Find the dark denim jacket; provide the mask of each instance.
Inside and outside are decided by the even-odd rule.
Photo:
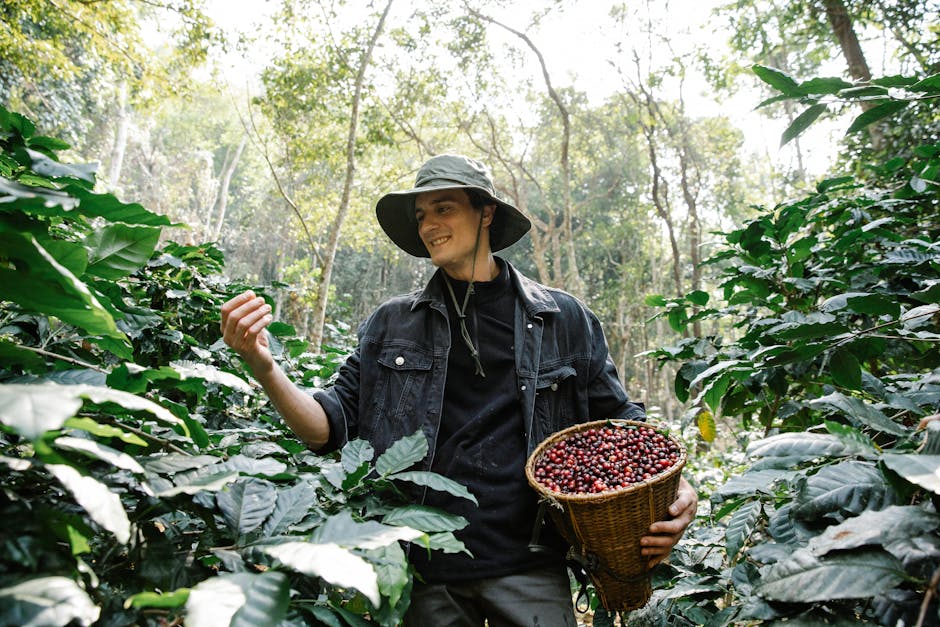
[[[431,465],[439,429],[451,334],[440,280],[435,276],[423,291],[396,297],[381,305],[358,329],[359,346],[342,367],[334,386],[314,393],[328,416],[332,435],[326,450],[338,448],[354,437],[370,440],[378,455],[397,440],[422,429],[428,438],[430,451],[422,466],[427,470]],[[545,287],[527,278],[506,263],[517,294],[514,323],[516,383],[524,419],[529,454],[551,433],[584,421],[612,418],[644,420],[643,407],[629,401],[609,355],[606,340],[596,316],[577,299],[563,291]]]

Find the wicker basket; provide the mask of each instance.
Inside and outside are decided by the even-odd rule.
[[[680,474],[688,456],[680,442],[670,438],[678,447],[681,456],[672,467],[644,482],[597,494],[564,494],[550,490],[535,479],[535,468],[544,453],[555,444],[581,431],[608,426],[622,427],[639,426],[656,427],[647,423],[623,420],[589,422],[574,426],[555,433],[540,444],[527,460],[526,473],[529,484],[553,506],[548,508],[557,528],[572,547],[570,555],[584,566],[605,608],[610,611],[624,611],[639,608],[646,604],[652,593],[646,558],[641,555],[640,539],[654,522],[666,519],[668,507],[676,499]]]

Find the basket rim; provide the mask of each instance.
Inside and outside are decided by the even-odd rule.
[[[687,453],[685,447],[679,440],[648,422],[623,419],[605,419],[576,424],[556,432],[543,440],[530,455],[525,466],[525,473],[530,486],[544,498],[563,503],[581,503],[602,501],[650,488],[671,478],[682,470],[687,460]],[[584,493],[568,494],[551,490],[538,481],[534,474],[534,467],[537,461],[545,451],[559,441],[575,433],[593,428],[605,427],[610,425],[622,427],[635,426],[645,426],[668,438],[677,445],[680,454],[675,464],[666,470],[645,480],[622,487],[598,493]]]

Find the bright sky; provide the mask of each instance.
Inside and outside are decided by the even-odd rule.
[[[637,12],[629,23],[630,33],[619,32],[615,20],[608,15],[610,2],[590,0],[562,10],[554,9],[536,30],[526,28],[533,2],[516,2],[495,17],[514,29],[526,31],[543,54],[556,87],[574,85],[597,102],[623,85],[608,61],[615,58],[626,69],[633,69],[630,57],[624,52],[618,57],[615,46],[619,39],[626,50],[636,48],[654,64],[666,61],[674,55],[689,54],[696,45],[724,49],[727,37],[716,30],[721,26],[709,17],[720,0],[679,0],[627,3],[631,11]],[[755,91],[741,92],[727,100],[716,102],[703,78],[693,74],[685,78],[684,94],[689,114],[704,116],[725,114],[745,133],[748,149],[768,156],[779,164],[795,160],[795,145],[779,148],[779,138],[786,125],[784,120],[769,120],[752,109],[765,96]],[[272,0],[208,0],[209,13],[215,22],[231,36],[240,33],[257,34],[278,3]],[[801,138],[804,162],[809,171],[820,171],[832,161],[832,133],[840,132],[833,123],[827,126],[818,123]],[[245,84],[255,67],[260,67],[275,51],[265,48],[265,38],[261,37],[247,52],[247,58],[236,53],[229,56],[222,65],[233,85]],[[673,49],[667,49],[641,32],[648,18],[645,7],[661,13],[652,17],[660,23],[652,29],[667,29]],[[394,6],[387,24],[403,23],[412,9],[412,2],[399,0]],[[493,40],[520,49],[521,40],[495,27],[490,31]],[[532,59],[529,68],[533,80],[542,81],[532,52],[526,49],[522,51]],[[365,0],[351,0],[346,9]]]

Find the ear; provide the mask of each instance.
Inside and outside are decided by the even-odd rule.
[[[483,207],[482,224],[483,227],[488,227],[492,224],[494,217],[496,208],[496,204],[490,204]]]

